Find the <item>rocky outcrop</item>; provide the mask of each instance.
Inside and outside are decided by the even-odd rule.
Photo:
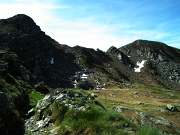
[[[179,83],[180,79],[179,76],[180,52],[178,49],[170,47],[165,44],[158,42],[143,40],[137,40],[135,41],[122,47],[118,48],[117,52],[117,48],[115,52],[116,53],[119,51],[123,53],[124,55],[128,56],[128,58],[131,64],[131,66],[130,66],[132,70],[127,73],[130,78],[130,80],[138,80],[147,85],[154,83],[170,89],[174,89],[178,90]],[[141,68],[140,73],[139,71],[137,75],[136,69],[139,67],[135,65],[137,65],[143,61],[146,61],[144,65],[140,65],[144,68]],[[133,70],[136,74],[129,73]],[[115,50],[111,46],[110,50]],[[150,80],[148,84],[147,80]]]
[[[112,46],[107,50],[107,54],[108,53],[115,55],[116,55],[117,58],[124,64],[128,66],[132,66],[132,64],[129,59],[127,55],[126,55],[115,47],[113,46]]]
[[[93,102],[94,98],[94,95],[84,95],[79,92],[77,92],[61,89],[55,89],[48,94],[41,100],[39,100],[34,110],[35,110],[35,114],[25,121],[25,134],[30,134],[35,135],[37,134],[42,135],[47,134],[51,134],[55,132],[54,128],[55,128],[54,114],[58,110],[55,105],[58,104],[59,108],[64,106],[64,110],[68,110],[83,111],[87,111],[89,108],[88,102]],[[46,113],[49,112],[48,114]],[[57,112],[60,113],[62,112]]]

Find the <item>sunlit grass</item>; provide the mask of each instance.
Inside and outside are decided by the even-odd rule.
[[[42,93],[36,92],[34,89],[33,91],[29,93],[30,105],[30,107],[35,107],[38,101],[42,99],[44,96],[45,95],[40,94]]]

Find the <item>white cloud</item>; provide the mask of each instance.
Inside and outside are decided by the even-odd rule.
[[[0,18],[8,18],[13,16],[17,14],[25,14],[33,18],[35,22],[39,25],[44,25],[48,22],[45,22],[49,19],[48,18],[50,19],[52,13],[53,13],[52,9],[53,10],[61,8],[69,8],[65,6],[59,6],[55,5],[52,3],[46,2],[48,3],[43,3],[36,0],[26,0],[28,1],[20,0],[15,0],[12,2],[1,4],[0,5],[0,9],[1,15],[0,13]]]

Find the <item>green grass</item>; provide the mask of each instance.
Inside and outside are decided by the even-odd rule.
[[[180,93],[179,92],[174,90],[168,91],[167,89],[154,87],[148,86],[143,86],[142,88],[146,89],[146,90],[150,91],[155,94],[157,94],[161,96],[166,96],[173,99],[179,99],[180,97]],[[170,96],[170,94],[173,94],[175,96]]]
[[[68,88],[67,90],[72,92],[75,93],[80,93],[84,95],[85,97],[85,95],[88,96],[90,94],[88,93],[82,89],[72,88]]]
[[[113,110],[106,109],[102,107],[100,103],[94,99],[95,100],[88,100],[88,102],[84,103],[81,100],[81,98],[75,98],[74,104],[78,105],[79,107],[82,106],[82,105],[88,107],[82,110],[69,109],[65,104],[58,100],[54,101],[49,107],[43,110],[42,111],[39,115],[37,111],[35,115],[36,116],[41,117],[45,117],[50,116],[51,122],[55,124],[57,128],[58,127],[59,127],[58,134],[64,134],[71,133],[75,135],[83,134],[90,135],[120,135],[118,134],[124,135],[128,135],[128,134],[125,129],[125,128],[132,127],[137,127],[134,123],[129,120],[125,119],[121,114]],[[38,97],[39,95],[40,94],[34,91],[30,93],[30,97]],[[70,89],[71,92],[76,92],[85,93],[85,96],[89,94],[85,92],[80,90],[74,89]],[[35,102],[32,103],[35,105]],[[40,98],[42,98],[41,95]]]
[[[89,109],[78,111],[71,109],[70,109],[60,102],[56,101],[48,108],[43,111],[43,115],[45,116],[50,115],[52,121],[57,127],[60,126],[58,135],[59,134],[64,134],[68,132],[72,132],[74,134],[84,134],[97,135],[95,134],[102,135],[109,135],[109,134],[113,135],[117,135],[120,133],[123,135],[127,135],[127,132],[123,129],[126,127],[136,127],[136,125],[132,122],[128,120],[121,116],[121,114],[115,111],[105,109],[100,106],[95,104],[94,102],[88,103],[89,107]]]
[[[163,132],[154,127],[142,127],[138,129],[136,133],[138,135],[165,135]]]
[[[33,91],[29,93],[30,105],[30,107],[35,107],[38,101],[42,99],[44,96],[44,95],[40,93],[35,91],[34,89]]]

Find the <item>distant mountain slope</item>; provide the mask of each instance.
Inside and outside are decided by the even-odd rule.
[[[126,66],[131,68],[131,71],[126,74],[131,77],[130,81],[141,82],[147,85],[158,85],[171,89],[175,89],[179,90],[180,89],[176,86],[179,86],[180,80],[180,50],[169,46],[163,43],[153,41],[141,40],[137,40],[129,44],[119,48],[111,47],[107,52],[107,53],[111,52],[110,53],[121,59]]]
[[[178,89],[180,78],[180,50],[166,45],[166,44],[158,42],[142,40],[137,40],[129,44],[119,48],[111,47],[105,52],[98,49],[97,50],[81,47],[80,46],[72,47],[60,44],[44,33],[29,16],[20,14],[7,19],[0,20],[0,47],[15,53],[21,61],[21,65],[23,66],[33,74],[40,81],[44,81],[49,86],[54,88],[61,87],[74,87],[74,76],[80,76],[84,73],[88,74],[87,82],[89,82],[92,88],[102,87],[103,84],[114,85],[120,87],[134,87],[130,84],[137,83],[142,83],[148,85],[159,86],[171,89]],[[77,84],[79,85],[83,83],[81,79]]]

